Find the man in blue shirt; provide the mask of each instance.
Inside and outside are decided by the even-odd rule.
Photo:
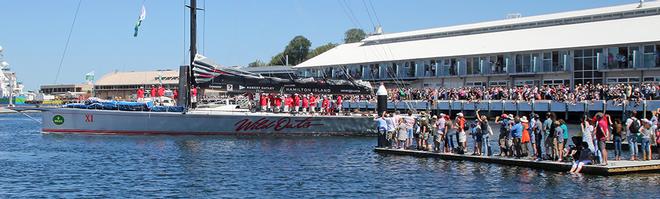
[[[522,156],[522,149],[521,140],[523,132],[523,126],[519,118],[517,116],[515,119],[515,126],[514,124],[511,128],[511,133],[513,138],[514,146],[514,155],[519,158],[520,157]]]
[[[387,129],[387,123],[384,117],[386,113],[383,113],[383,116],[379,117],[380,116],[375,116],[377,117],[373,120],[377,122],[378,137],[378,147],[386,147],[386,141],[385,136]]]

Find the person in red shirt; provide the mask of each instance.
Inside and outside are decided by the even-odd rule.
[[[165,93],[165,89],[161,84],[158,89],[158,97],[163,97]]]
[[[275,96],[274,99],[274,111],[276,112],[280,112],[280,109],[282,104],[282,100],[281,96]]]
[[[173,90],[173,96],[174,100],[177,100],[178,98],[178,90],[174,89],[176,90]]]
[[[291,96],[290,95],[286,97],[284,101],[284,112],[288,112],[292,111],[290,109],[292,106],[293,100]]]
[[[340,112],[342,111],[342,97],[343,96],[339,95],[337,97],[336,103],[337,111]]]
[[[315,110],[318,105],[317,106],[317,101],[316,96],[313,95],[313,93],[310,93],[309,102],[310,112],[313,113],[315,112]]]
[[[151,87],[150,97],[154,98],[154,96],[155,98],[157,94],[157,90],[155,86],[153,84]]]
[[[268,96],[268,102],[269,102],[267,106],[268,106],[267,109],[270,110],[275,111],[274,108],[275,107],[274,96],[272,93],[269,93]]]
[[[323,100],[322,100],[321,111],[324,113],[329,113],[329,100],[327,96],[324,96]]]
[[[197,88],[195,87],[194,86],[191,90],[191,101],[192,103],[196,103],[197,101]]]
[[[145,92],[143,87],[141,86],[137,91],[137,99],[140,100],[144,98],[144,92]]]
[[[302,99],[302,112],[305,113],[307,112],[307,109],[309,105],[309,100],[307,95],[304,95]]]
[[[294,108],[293,112],[298,112],[300,107],[300,97],[297,93],[295,94],[294,95],[293,102],[292,104]]]
[[[261,109],[261,111],[266,111],[267,109],[267,104],[268,104],[266,95],[264,94],[266,93],[261,93],[263,94],[260,94],[259,98],[259,102]]]

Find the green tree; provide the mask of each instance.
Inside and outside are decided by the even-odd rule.
[[[257,67],[266,66],[266,63],[258,59],[256,60],[255,61],[248,64],[248,67]]]
[[[292,65],[296,65],[306,60],[311,44],[311,43],[308,39],[303,36],[295,36],[289,43],[285,48],[284,52],[283,52],[285,56],[288,56],[289,64]]]
[[[269,61],[269,65],[273,66],[278,65],[285,65],[285,61],[284,54],[281,52],[272,57],[270,63]]]
[[[362,29],[356,28],[352,28],[354,29],[350,29],[345,32],[344,42],[347,43],[351,43],[358,42],[366,38],[366,34]]]
[[[319,46],[311,51],[309,53],[307,56],[307,60],[312,58],[325,52],[337,46],[337,44],[331,43],[327,43],[327,44],[320,46]]]

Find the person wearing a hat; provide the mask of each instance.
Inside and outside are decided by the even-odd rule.
[[[137,91],[137,98],[139,101],[143,99],[144,97],[144,87],[140,86],[138,90]]]
[[[293,99],[292,97],[293,102],[292,100],[292,105],[293,111],[291,112],[298,112],[300,109],[301,99],[298,93],[295,93]]]
[[[312,93],[310,93],[309,96],[309,110],[312,114],[316,112],[316,107],[318,106],[317,104],[317,100],[316,96]]]
[[[519,157],[517,158],[522,157],[522,145],[523,129],[524,129],[520,118],[515,118],[514,121],[515,124],[511,127],[511,135],[513,139],[513,143],[514,153],[513,151],[514,156]]]
[[[541,160],[542,156],[542,143],[543,133],[541,127],[541,123],[542,123],[539,117],[539,115],[534,113],[532,116],[532,120],[530,122],[531,136],[530,141],[531,141],[534,152],[534,156],[536,157],[536,160]]]
[[[440,145],[443,145],[443,140],[445,140],[445,134],[446,120],[447,122],[445,113],[441,113],[438,118],[436,121],[435,119],[436,133],[435,141],[438,143],[433,142],[438,146],[434,146],[438,153],[439,152],[447,152],[447,147],[443,147],[445,148],[444,151],[440,151]]]
[[[509,122],[509,118],[507,114],[502,114],[501,116],[497,116],[495,119],[495,123],[501,124],[500,125],[500,131],[498,141],[500,149],[500,153],[499,156],[503,156],[511,154],[506,145],[506,141],[509,134],[510,128]]]
[[[523,129],[521,140],[522,152],[523,157],[524,156],[528,156],[529,154],[529,148],[528,146],[531,138],[529,130],[529,122],[526,116],[523,116],[521,119],[520,118]]]
[[[653,126],[651,121],[647,119],[643,119],[641,120],[643,125],[639,130],[641,139],[641,145],[642,159],[646,161],[648,160],[652,160],[651,145],[650,147],[651,140],[655,140],[655,127]]]
[[[435,152],[440,152],[440,148],[441,141],[442,141],[440,132],[438,128],[437,129],[437,124],[439,119],[437,115],[433,115],[430,122],[429,127],[429,128],[431,132],[431,139],[433,139],[433,146],[432,150]]]
[[[428,140],[429,136],[429,123],[430,125],[429,119],[426,113],[427,112],[421,111],[419,118],[417,120],[417,124],[419,127],[419,137],[417,140],[417,145],[420,151],[421,150],[428,150],[430,149]]]
[[[458,142],[460,147],[461,145],[462,150],[466,150],[467,148],[467,135],[465,131],[466,127],[466,122],[467,122],[462,112],[459,112],[455,120],[457,125],[458,125]]]

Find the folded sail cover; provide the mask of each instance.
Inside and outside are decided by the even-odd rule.
[[[205,57],[201,55],[196,55],[192,68],[195,84],[203,88],[221,88],[231,92],[263,92],[304,93],[327,94],[373,94],[371,85],[367,82],[359,80],[354,81],[342,80],[319,80],[312,78],[299,78],[285,79],[274,77],[268,77],[234,68],[226,67],[222,68]]]

